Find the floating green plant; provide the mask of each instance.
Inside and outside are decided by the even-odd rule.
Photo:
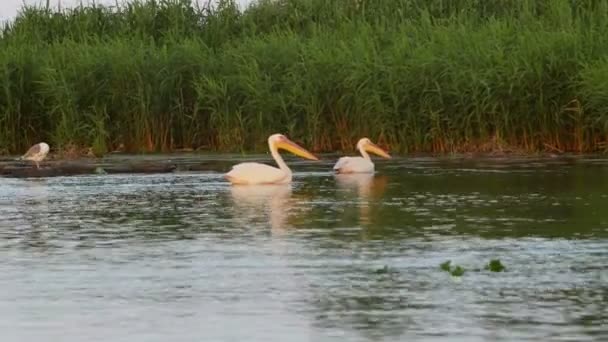
[[[461,266],[457,266],[450,271],[450,272],[452,276],[454,276],[458,277],[463,275],[465,271]]]
[[[376,274],[385,274],[389,273],[389,267],[386,265],[384,265],[384,267],[377,269],[375,271]]]
[[[452,268],[451,261],[449,260],[445,262],[441,264],[440,263],[440,268],[444,271],[448,272],[453,276],[458,277],[462,276],[465,272],[464,268],[458,265],[457,265],[453,267]]]
[[[501,272],[507,269],[505,267],[499,259],[492,259],[485,267],[486,270],[490,270],[492,272]]]

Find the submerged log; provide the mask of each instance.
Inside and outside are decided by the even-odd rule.
[[[80,160],[76,161],[50,161],[41,163],[39,170],[33,163],[18,161],[10,161],[0,162],[0,176],[5,177],[19,178],[42,177],[72,176],[76,175],[97,174],[141,173],[168,173],[172,172],[176,169],[176,165],[170,162],[158,161],[126,161],[122,163],[105,163],[94,160]]]

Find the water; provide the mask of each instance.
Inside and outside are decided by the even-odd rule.
[[[0,179],[0,330],[4,341],[435,341],[528,341],[547,340],[596,341],[608,339],[608,161],[594,158],[473,160],[418,158],[377,161],[377,175],[337,178],[329,172],[333,158],[318,163],[289,159],[296,176],[291,186],[234,188],[220,177],[237,159],[210,156],[200,162],[209,164],[209,171],[151,175],[103,175],[40,179]],[[438,266],[448,260],[465,268],[463,277],[453,277]],[[508,271],[494,274],[483,267],[494,258],[500,259]]]

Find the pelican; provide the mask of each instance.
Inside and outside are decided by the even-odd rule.
[[[291,182],[292,178],[292,173],[278,152],[278,149],[284,149],[294,154],[307,159],[318,160],[318,158],[300,146],[290,140],[282,134],[273,134],[268,139],[268,143],[271,153],[279,168],[273,167],[265,164],[249,162],[241,163],[234,166],[225,176],[228,181],[234,185],[248,185],[271,184],[286,184]]]
[[[37,169],[39,169],[39,162],[45,159],[50,149],[49,145],[45,142],[41,142],[32,146],[24,155],[19,158],[19,160],[26,160],[33,161],[36,165]]]
[[[363,157],[342,157],[338,160],[333,169],[335,172],[343,174],[348,173],[374,173],[374,165],[368,153],[370,152],[385,158],[390,159],[391,157],[388,153],[376,145],[367,138],[361,138],[358,142],[356,146]]]

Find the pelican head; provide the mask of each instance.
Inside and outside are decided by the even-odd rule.
[[[319,160],[318,158],[308,151],[302,147],[290,140],[282,134],[272,134],[268,139],[268,143],[271,150],[276,149],[283,149],[288,151],[300,157],[312,160]]]
[[[359,140],[357,144],[357,149],[361,151],[365,151],[371,153],[373,153],[379,156],[389,159],[391,159],[391,156],[385,151],[372,142],[369,138],[364,137]]]

